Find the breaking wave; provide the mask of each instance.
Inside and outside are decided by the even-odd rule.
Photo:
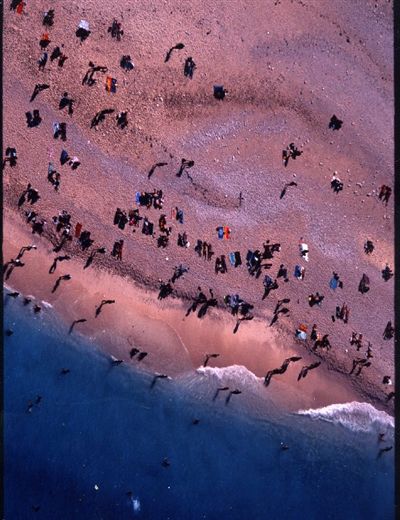
[[[241,365],[231,365],[226,367],[200,367],[196,370],[197,374],[202,375],[219,382],[227,382],[234,381],[250,387],[259,387],[262,380],[262,378],[257,377],[254,373],[250,371],[245,367]]]
[[[368,403],[358,402],[350,402],[352,403],[335,404],[320,408],[304,410],[299,410],[296,414],[310,417],[315,420],[318,419],[340,425],[354,432],[370,432],[394,429],[394,418],[385,412],[378,410]]]

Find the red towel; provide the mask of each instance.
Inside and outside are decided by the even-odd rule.
[[[75,237],[78,238],[79,238],[82,228],[82,224],[81,223],[77,223],[75,229]]]
[[[22,14],[23,13],[24,3],[22,0],[17,6],[16,11],[18,14]]]
[[[229,227],[228,226],[224,226],[224,235],[225,239],[229,239],[230,237],[230,233],[231,231]]]

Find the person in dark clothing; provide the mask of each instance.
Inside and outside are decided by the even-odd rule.
[[[215,98],[219,100],[223,100],[228,92],[228,91],[225,90],[223,86],[219,85],[214,85],[213,90],[213,94]]]
[[[30,99],[30,102],[32,102],[40,92],[49,88],[50,88],[50,85],[46,84],[36,84],[34,90]]]
[[[384,200],[382,201],[386,203],[386,207],[388,203],[393,189],[386,185],[382,185],[380,189],[379,198],[379,200]]]
[[[189,271],[189,268],[184,266],[181,263],[180,265],[174,268],[174,273],[170,281],[172,282],[170,283],[175,283],[176,280],[180,278],[186,273]]]
[[[277,278],[283,277],[285,282],[287,282],[289,281],[287,272],[288,274],[287,268],[285,268],[283,264],[280,264],[279,270],[277,276]]]
[[[99,123],[105,120],[105,116],[114,112],[116,110],[112,109],[105,109],[95,114],[97,115],[95,115],[92,120],[90,128],[92,128],[97,127]]]
[[[61,50],[59,46],[56,46],[53,50],[50,56],[50,61],[52,62],[57,59],[61,57],[62,55],[62,54]]]
[[[61,177],[59,173],[55,170],[52,164],[53,163],[49,163],[48,168],[48,173],[47,177],[50,183],[52,184],[56,191],[58,191],[60,184]]]
[[[302,358],[298,356],[294,356],[284,360],[281,366],[275,369],[268,371],[264,379],[264,384],[267,388],[269,386],[272,376],[285,373],[288,367],[292,362],[296,362],[302,359]]]
[[[324,298],[324,296],[319,294],[319,292],[316,292],[314,296],[314,294],[309,295],[308,298],[309,306],[312,307],[315,305],[320,305]]]
[[[32,225],[32,234],[38,233],[36,234],[42,235],[42,234],[44,230],[44,226],[46,223],[45,219],[41,221],[35,221]]]
[[[118,42],[119,41],[121,40],[121,36],[123,36],[124,32],[121,28],[121,23],[114,19],[111,26],[109,27],[107,32],[110,33],[111,33],[112,38],[116,38]]]
[[[193,74],[196,67],[196,65],[192,58],[193,57],[189,57],[185,60],[184,69],[184,74],[185,76],[190,78],[191,79],[193,78]]]
[[[180,50],[184,48],[185,47],[183,43],[179,43],[170,48],[166,55],[164,62],[168,62],[170,58],[173,51],[174,50]]]
[[[215,261],[215,272],[216,274],[221,273],[223,274],[227,272],[227,268],[225,259],[225,255],[221,255],[221,257],[217,257]]]
[[[364,250],[367,255],[372,253],[373,252],[375,248],[373,242],[371,240],[367,240],[365,244],[364,245]]]
[[[121,111],[123,112],[118,113],[117,117],[116,115],[117,125],[122,129],[123,129],[128,125],[127,112],[125,111]]]
[[[11,167],[15,167],[17,163],[17,152],[15,148],[13,147],[7,147],[6,150],[5,156],[6,154],[6,156],[3,161],[3,169],[8,161]]]
[[[93,244],[94,240],[90,238],[91,234],[90,232],[85,230],[86,231],[82,231],[79,237],[79,241],[81,245],[82,251],[86,250],[87,249]]]
[[[85,39],[87,39],[91,33],[91,31],[89,30],[87,22],[81,21],[75,34],[81,40],[81,44]]]
[[[66,123],[54,123],[53,126],[53,137],[56,139],[61,138],[61,140],[66,141]]]
[[[339,178],[334,175],[332,178],[331,183],[331,187],[336,194],[343,190],[343,186],[344,186],[343,182],[341,182]]]
[[[57,279],[55,284],[51,292],[54,293],[60,285],[61,281],[67,281],[71,279],[71,276],[68,274],[61,276]]]
[[[116,303],[115,302],[115,300],[102,300],[99,306],[97,308],[96,306],[95,314],[95,318],[97,318],[101,312],[104,305],[108,305]]]
[[[181,177],[183,173],[184,172],[186,172],[188,176],[189,175],[186,170],[193,167],[194,165],[194,161],[192,160],[187,160],[183,158],[182,157],[180,169],[176,175],[177,177]]]
[[[389,264],[386,264],[385,268],[382,271],[382,278],[386,281],[393,277],[393,271],[390,269]]]
[[[329,128],[333,130],[338,130],[342,127],[343,123],[344,122],[340,120],[335,116],[337,115],[333,115],[330,120],[329,124]]]
[[[71,257],[67,255],[63,256],[57,256],[54,260],[49,270],[49,274],[53,274],[55,272],[57,265],[58,262],[69,260],[71,259]]]
[[[100,253],[101,254],[105,254],[106,252],[106,248],[104,247],[100,247],[102,248],[98,248],[93,251],[92,251],[85,264],[83,268],[84,269],[88,268],[92,263],[96,254]]]
[[[125,71],[133,70],[134,66],[129,55],[123,55],[120,61],[120,65]]]
[[[86,85],[91,86],[93,86],[96,82],[96,78],[95,80],[94,75],[97,71],[98,72],[104,73],[108,71],[107,67],[94,65],[94,63],[90,61],[89,64],[89,68],[84,77],[82,81],[82,85],[88,84]]]
[[[395,330],[393,326],[391,321],[388,321],[383,334],[383,339],[385,340],[389,340],[393,338]]]
[[[59,103],[59,109],[61,110],[65,108],[66,107],[68,107],[68,114],[71,115],[73,114],[73,105],[74,101],[73,99],[68,97],[68,93],[66,92],[65,91]]]
[[[42,22],[44,26],[48,26],[49,27],[53,26],[54,20],[54,9],[49,9],[51,10],[47,11],[44,13],[43,22]]]
[[[48,54],[45,50],[38,61],[39,69],[41,71],[43,71],[47,63],[48,58]]]
[[[369,291],[370,287],[369,286],[370,280],[369,282],[369,277],[365,274],[363,274],[363,275],[359,284],[358,290],[362,293],[360,294],[364,294]]]
[[[28,128],[33,128],[39,126],[42,120],[41,116],[40,118],[39,110],[35,109],[34,111],[33,109],[33,113],[29,112],[26,112],[26,114],[27,124]]]
[[[184,216],[183,210],[177,208],[176,206],[176,217],[175,217],[177,221],[181,224],[185,223],[184,222],[183,220]]]
[[[275,282],[270,276],[266,275],[263,282],[264,288],[264,293],[262,299],[263,300],[267,297],[272,290],[276,290],[279,287],[275,279]]]
[[[48,33],[44,33],[41,38],[39,43],[41,48],[41,49],[45,49],[50,43],[50,41]]]
[[[173,288],[170,282],[165,283],[161,281],[160,285],[158,297],[159,300],[163,299],[172,294],[173,290]]]
[[[111,254],[111,255],[115,257],[119,260],[122,260],[122,252],[124,241],[125,240],[121,239],[117,241],[115,241]]]
[[[126,225],[128,221],[128,218],[125,212],[121,212],[118,223],[118,228],[122,230],[124,230]]]

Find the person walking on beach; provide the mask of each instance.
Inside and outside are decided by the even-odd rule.
[[[96,306],[95,318],[97,318],[101,312],[103,306],[105,305],[114,304],[115,302],[115,300],[102,300],[99,306],[97,308]]]
[[[68,275],[63,275],[61,276],[57,279],[55,284],[51,292],[54,293],[57,289],[62,281],[66,281],[71,280],[71,275],[67,274]]]
[[[31,103],[41,91],[42,93],[42,91],[50,88],[50,85],[44,83],[42,84],[36,84],[30,100]]]
[[[58,262],[66,261],[71,259],[71,257],[67,255],[63,255],[65,256],[57,256],[54,260],[49,270],[49,274],[53,274],[55,272],[57,265]]]

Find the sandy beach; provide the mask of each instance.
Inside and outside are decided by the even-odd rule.
[[[298,384],[298,369],[290,369],[282,378],[287,386],[286,406],[295,408],[361,400],[393,414],[394,401],[385,402],[389,389],[382,384],[384,374],[394,379],[393,340],[384,341],[382,335],[387,322],[393,320],[394,283],[382,280],[381,269],[394,263],[392,198],[386,208],[377,197],[381,184],[393,185],[393,99],[391,2],[221,1],[192,1],[190,5],[156,0],[125,2],[123,10],[100,0],[77,2],[54,2],[56,21],[50,31],[51,47],[63,44],[68,59],[62,69],[52,62],[39,73],[41,13],[49,7],[41,0],[20,16],[4,11],[4,146],[15,146],[18,152],[18,166],[3,170],[4,202],[3,259],[14,258],[21,246],[34,242],[39,249],[25,254],[26,267],[15,270],[7,283],[16,290],[52,304],[68,326],[75,318],[89,318],[76,330],[102,345],[105,351],[128,362],[131,345],[149,352],[143,367],[175,376],[200,367],[207,351],[220,353],[211,366],[242,365],[260,378],[290,355],[302,355],[305,364],[322,359],[321,367]],[[248,249],[261,249],[265,240],[282,243],[269,274],[275,277],[281,263],[288,267],[289,279],[262,301],[262,277],[258,280],[248,274],[245,263],[237,269],[229,265],[227,274],[215,274],[214,263],[199,258],[193,249],[198,239],[212,243],[216,256],[239,250],[244,261]],[[139,210],[156,225],[162,212],[173,230],[167,247],[159,249],[155,240],[128,226],[123,232],[113,225],[115,209],[134,209],[136,191],[164,190],[164,209]],[[80,221],[92,234],[95,247],[106,246],[107,254],[97,258],[89,269],[82,269],[89,252],[82,252],[75,238],[62,249],[74,259],[59,265],[55,274],[48,275],[58,237],[51,219],[64,209],[70,213],[73,225]],[[32,234],[24,215],[30,204],[17,209],[17,200],[29,181],[42,197],[32,208],[47,222],[42,238]],[[317,324],[320,332],[329,336],[333,349],[316,353],[294,339],[294,332],[300,323]],[[231,334],[236,322],[223,305],[223,296],[236,293],[254,306],[255,320],[242,323],[237,334]],[[202,319],[184,315],[198,286],[212,288],[219,305]],[[362,332],[365,344],[372,342],[373,364],[359,376],[349,375],[353,359],[361,354],[348,342],[352,332]],[[118,80],[117,94],[106,93],[102,73],[93,87],[80,84],[90,60],[108,67],[108,74]],[[111,116],[96,129],[89,129],[92,117],[101,109],[127,110],[129,125],[121,131]],[[158,302],[159,279],[166,281],[180,262],[189,267],[189,272],[175,283],[173,296]],[[290,297],[290,315],[268,328],[277,300]],[[304,153],[284,168],[280,153],[292,141]],[[121,42],[113,41],[106,31],[115,15],[123,22],[124,34]],[[62,148],[79,157],[81,165],[75,172],[58,161]],[[336,306],[346,302],[351,310],[349,324],[330,320]],[[65,90],[76,100],[73,117],[58,109],[59,100]],[[61,174],[61,189],[56,193],[46,178],[49,160]],[[92,33],[82,45],[74,34],[80,19],[88,19]],[[53,140],[52,124],[58,120],[67,122],[67,142]],[[43,120],[38,128],[26,129],[25,111],[39,109]],[[185,57],[192,56],[197,66],[192,81],[182,75]],[[122,237],[125,242],[122,262],[109,255],[114,242]],[[188,176],[176,177],[182,157],[196,162]],[[104,297],[117,300],[95,320],[95,307]],[[329,183],[335,171],[345,185],[342,193],[334,194]],[[125,73],[118,63],[123,54],[130,54],[136,67]],[[317,291],[326,296],[321,306],[308,307],[308,295]],[[356,290],[363,272],[369,276],[371,288],[366,295]],[[214,84],[223,84],[228,93],[223,102],[212,98]],[[180,40],[186,46],[164,64],[166,51]],[[56,277],[68,272],[73,278],[51,294]],[[343,289],[328,289],[333,270],[343,279]],[[35,85],[44,81],[51,87],[28,103]],[[309,264],[301,260],[298,247],[301,239],[309,245]],[[337,133],[327,127],[333,113],[345,122]],[[231,239],[219,241],[216,226],[230,226]],[[299,282],[292,274],[297,263],[306,266],[305,279]],[[170,218],[175,205],[184,210],[184,225]],[[191,247],[177,247],[177,234],[186,231]],[[149,168],[160,160],[169,163],[147,179]],[[368,238],[376,245],[373,254],[366,255],[362,247]],[[299,184],[279,199],[284,184],[294,180]]]

